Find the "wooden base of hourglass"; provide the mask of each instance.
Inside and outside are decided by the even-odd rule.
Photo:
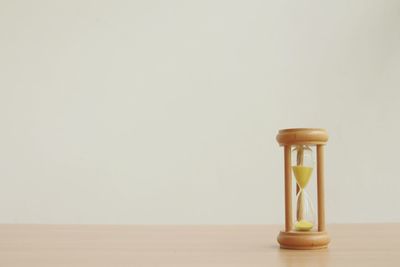
[[[281,231],[279,234],[277,239],[279,243],[281,248],[292,249],[302,250],[319,249],[327,248],[330,241],[330,238],[326,231],[321,232],[311,231],[293,231],[287,232]]]

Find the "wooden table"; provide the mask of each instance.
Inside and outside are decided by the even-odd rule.
[[[239,226],[141,226],[119,225],[0,225],[0,267],[25,266],[170,266],[293,266],[299,267],[304,266],[400,266],[400,224],[349,224],[347,225],[329,225],[328,229],[333,241],[327,250],[311,251],[296,251],[279,249],[276,239],[280,226],[253,225]]]

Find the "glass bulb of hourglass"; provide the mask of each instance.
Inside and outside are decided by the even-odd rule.
[[[314,225],[314,211],[311,199],[305,189],[309,182],[312,174],[313,168],[313,156],[311,148],[305,145],[301,145],[296,147],[292,152],[296,154],[295,160],[292,164],[292,168],[299,190],[297,194],[296,221],[294,225],[295,230],[300,231],[308,231],[312,229]]]

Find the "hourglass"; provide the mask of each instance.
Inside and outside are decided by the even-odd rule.
[[[324,188],[324,146],[328,139],[328,133],[323,129],[309,128],[281,129],[277,136],[277,140],[280,145],[284,147],[285,193],[285,230],[280,232],[278,236],[278,241],[282,248],[295,249],[315,249],[326,248],[330,240],[325,228]],[[314,207],[307,189],[314,172],[316,172],[317,186],[317,211],[318,217],[317,226],[315,225],[316,217],[314,211]],[[296,182],[296,206],[295,219],[293,222],[292,199],[292,173]],[[314,155],[316,150],[316,161]]]

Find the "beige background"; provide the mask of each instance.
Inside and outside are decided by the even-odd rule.
[[[400,222],[399,200],[400,188],[399,170],[400,60],[400,1],[393,1],[87,1],[21,1],[1,0],[0,9],[0,223],[283,223],[283,206],[282,151],[275,141],[277,129],[289,127],[326,127],[331,135],[326,154],[327,222]]]

